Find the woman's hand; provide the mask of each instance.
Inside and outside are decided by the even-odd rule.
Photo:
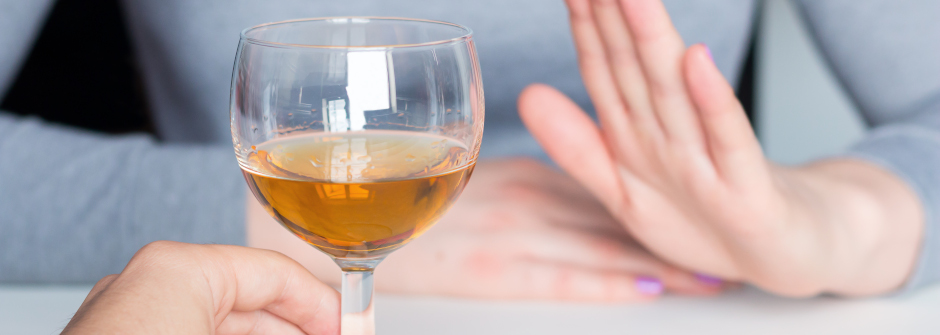
[[[912,192],[898,178],[868,163],[847,159],[822,162],[799,168],[778,167],[767,161],[733,91],[714,64],[708,49],[700,44],[687,49],[659,0],[567,0],[582,76],[596,108],[602,130],[568,98],[547,86],[531,86],[520,96],[520,114],[530,130],[559,165],[592,191],[639,242],[658,256],[681,266],[732,280],[746,280],[775,293],[797,296],[811,295],[824,291],[848,294],[873,294],[893,290],[903,283],[912,268],[921,232],[922,213]]]
[[[194,333],[217,334],[339,334],[340,310],[339,294],[335,290],[319,281],[298,263],[279,253],[242,247],[217,245],[198,245],[162,241],[149,244],[139,251],[120,274],[107,276],[95,285],[62,334],[190,334]]]
[[[445,217],[425,234],[389,256],[376,270],[376,286],[379,290],[398,293],[431,294],[484,298],[555,299],[586,301],[636,301],[653,299],[665,290],[687,294],[716,294],[724,287],[720,281],[701,276],[697,277],[668,265],[652,256],[632,240],[621,225],[609,215],[602,205],[570,177],[533,160],[513,159],[478,163],[470,182],[458,201]],[[281,251],[298,260],[322,279],[338,282],[338,269],[329,259],[278,226],[253,199],[249,199],[249,245]]]
[[[655,258],[637,244],[594,197],[570,177],[535,160],[513,159],[479,163],[469,184],[458,202],[433,229],[393,254],[378,269],[377,282],[389,290],[408,293],[428,293],[487,298],[555,299],[589,301],[640,301],[655,298],[664,289],[683,294],[716,294],[723,285],[717,280],[700,280]]]

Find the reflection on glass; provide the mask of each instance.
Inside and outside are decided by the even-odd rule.
[[[374,18],[330,18],[283,22],[254,27],[243,32],[233,76],[231,109],[233,141],[237,157],[250,189],[269,214],[298,237],[332,257],[344,271],[342,334],[370,334],[374,329],[372,321],[372,270],[390,253],[425,232],[448,210],[465,186],[473,170],[482,137],[484,113],[479,68],[469,30],[449,23],[417,20]]]

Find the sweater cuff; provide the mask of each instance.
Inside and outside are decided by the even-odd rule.
[[[128,243],[132,247],[141,246],[155,239],[162,239],[193,243],[225,244],[242,245],[246,244],[245,213],[244,205],[247,188],[231,147],[209,147],[164,145],[151,150],[141,152],[131,181],[126,184],[136,187],[128,195],[134,199],[127,204],[129,221],[139,229],[150,231],[129,233],[125,236],[140,239],[135,243]]]
[[[932,129],[909,124],[880,126],[862,141],[851,148],[846,155],[868,161],[889,170],[904,181],[915,192],[921,203],[924,213],[924,229],[918,258],[913,271],[900,292],[908,292],[940,281],[940,242],[938,238],[940,222],[937,211],[940,206],[940,134]]]

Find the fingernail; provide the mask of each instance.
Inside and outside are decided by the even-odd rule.
[[[705,49],[706,52],[709,58],[714,62],[714,60],[711,50],[710,52],[710,48],[705,44],[702,44]]]
[[[636,287],[639,292],[644,294],[651,295],[659,295],[663,293],[664,287],[661,281],[658,279],[650,277],[638,277],[636,280]]]
[[[721,286],[723,284],[723,280],[719,278],[711,276],[704,274],[698,273],[694,275],[697,280],[701,283],[707,286],[718,287],[716,286]]]

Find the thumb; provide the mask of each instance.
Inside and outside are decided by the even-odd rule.
[[[622,202],[623,195],[609,150],[598,127],[586,113],[564,94],[549,86],[541,84],[533,84],[526,88],[520,95],[518,102],[520,117],[530,132],[550,157],[564,170],[588,189],[613,212]]]

